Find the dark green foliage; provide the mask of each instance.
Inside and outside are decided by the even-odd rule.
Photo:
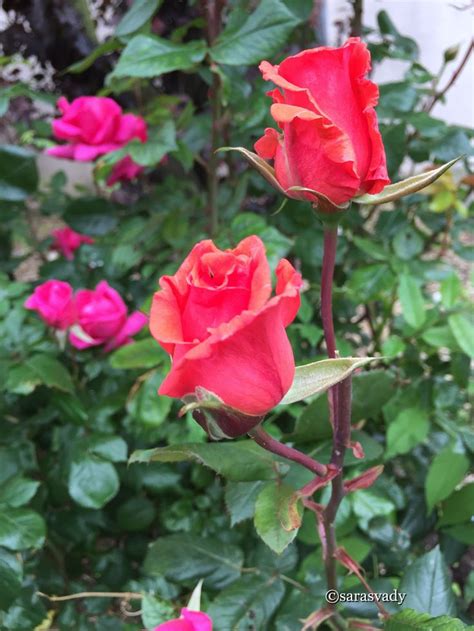
[[[268,0],[258,3],[234,2],[222,33],[209,52],[199,16],[164,38],[150,34],[150,19],[161,2],[136,2],[119,23],[115,37],[73,70],[80,72],[100,54],[121,51],[106,88],[143,111],[152,130],[147,143],[127,148],[139,163],[151,168],[167,153],[169,162],[150,173],[145,185],[107,196],[68,196],[60,174],[39,192],[34,154],[24,147],[0,146],[0,393],[0,629],[32,631],[54,612],[51,628],[106,631],[149,629],[179,612],[198,580],[204,579],[202,608],[213,616],[216,631],[296,631],[311,612],[324,605],[325,583],[313,515],[305,515],[299,530],[291,532],[268,523],[268,510],[298,519],[288,502],[289,493],[311,479],[307,471],[274,458],[250,442],[210,444],[190,414],[178,419],[179,404],[155,393],[168,368],[168,358],[144,330],[133,344],[105,356],[99,348],[75,353],[22,306],[34,284],[14,280],[13,271],[35,251],[41,253],[40,279],[61,278],[76,287],[92,287],[103,277],[123,295],[131,307],[148,309],[160,275],[173,272],[195,242],[207,236],[206,195],[201,164],[209,158],[211,121],[206,97],[215,72],[221,83],[225,143],[250,147],[268,122],[268,100],[254,67],[263,57],[279,62],[289,42],[314,46],[312,31],[305,22],[312,3]],[[468,421],[467,374],[473,353],[465,262],[472,256],[465,244],[467,187],[454,184],[456,205],[446,204],[436,192],[420,193],[374,211],[354,205],[346,214],[338,251],[334,310],[339,353],[381,358],[354,377],[353,436],[365,450],[365,461],[347,452],[346,463],[350,478],[381,462],[386,469],[373,487],[346,496],[335,521],[340,542],[361,565],[375,591],[407,591],[403,612],[394,608],[385,629],[463,629],[473,585],[466,572],[472,529],[473,483],[465,484],[474,442]],[[264,239],[272,267],[284,255],[297,263],[308,283],[300,313],[289,331],[298,365],[324,358],[319,299],[323,231],[308,204],[291,201],[276,215],[282,200],[234,155],[219,154],[219,246],[230,247],[251,233]],[[375,64],[388,57],[408,61],[404,81],[382,85],[379,112],[391,176],[395,179],[403,159],[411,156],[416,173],[425,167],[417,162],[449,160],[468,150],[469,132],[434,118],[421,108],[432,77],[418,62],[417,43],[401,34],[384,11],[378,17],[381,36],[371,47]],[[267,424],[271,432],[327,463],[331,449],[326,395],[276,409]],[[74,262],[46,259],[50,241],[37,239],[35,215],[58,215],[72,227],[97,239],[77,252]],[[143,617],[124,616],[119,599],[95,598],[53,604],[37,593],[66,594],[86,591],[142,593],[127,605]],[[341,614],[378,623],[376,607],[341,607]],[[359,582],[340,569],[340,590],[351,591]],[[101,178],[117,155],[97,167]],[[459,258],[440,255],[447,243]],[[148,78],[164,74],[160,90]],[[1,93],[1,105],[15,93]]]

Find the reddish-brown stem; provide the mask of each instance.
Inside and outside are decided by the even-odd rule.
[[[218,228],[218,176],[217,172],[218,164],[218,159],[216,153],[220,143],[221,107],[221,81],[219,75],[213,67],[213,63],[211,60],[212,84],[210,91],[211,131],[211,141],[210,154],[207,167],[208,193],[209,230],[211,237],[216,235]],[[210,47],[219,35],[221,29],[222,19],[222,14],[225,4],[225,0],[202,0],[202,11],[207,22],[207,40]]]
[[[327,473],[327,467],[305,454],[280,442],[269,435],[261,426],[258,426],[251,430],[248,434],[255,442],[265,449],[294,462],[296,462],[309,470],[319,476],[325,476]]]
[[[339,384],[337,419],[337,426],[334,430],[331,463],[341,471],[332,481],[332,492],[330,500],[324,510],[323,519],[326,542],[326,553],[325,566],[328,589],[337,589],[336,566],[336,560],[334,556],[337,546],[335,531],[335,520],[338,508],[345,494],[343,486],[343,475],[342,471],[344,460],[345,450],[350,440],[351,422],[351,402],[352,378],[349,377]]]
[[[350,440],[351,398],[351,376],[331,389],[330,395],[331,413],[333,428],[333,447],[331,459],[331,463],[339,473],[332,481],[332,491],[330,500],[323,512],[323,524],[326,552],[324,560],[328,589],[337,589],[336,560],[334,556],[337,546],[335,531],[335,517],[340,504],[344,496],[343,479],[342,472],[345,450]],[[332,309],[332,292],[337,243],[337,225],[325,226],[324,233],[324,246],[321,288],[321,315],[328,357],[336,358],[336,347]]]
[[[324,249],[322,266],[321,287],[321,316],[328,357],[331,358],[336,358],[336,346],[332,308],[332,289],[337,246],[337,225],[333,226],[325,226],[324,231]],[[337,420],[337,408],[338,386],[336,385],[330,390],[329,397],[329,402],[331,421],[334,428],[336,428]]]
[[[332,290],[337,243],[337,226],[333,226],[324,228],[324,250],[322,267],[321,290],[321,315],[328,357],[331,358],[336,358],[336,346],[333,319],[332,310]]]

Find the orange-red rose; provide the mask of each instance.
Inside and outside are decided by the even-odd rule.
[[[374,108],[378,101],[378,87],[365,77],[370,69],[370,54],[365,45],[359,38],[351,38],[340,48],[323,47],[307,50],[287,58],[277,67],[264,60],[260,65],[263,78],[276,84],[278,88],[268,94],[274,99],[270,110],[281,131],[269,127],[255,145],[255,150],[261,158],[273,160],[277,179],[285,190],[295,186],[308,188],[321,193],[336,205],[341,205],[360,194],[380,192],[390,181],[387,174],[385,153]],[[317,201],[317,196],[307,192],[288,191],[290,197]]]
[[[299,290],[301,277],[287,260],[280,260],[276,270],[276,295],[272,298],[271,275],[263,243],[257,236],[251,236],[241,241],[233,250],[220,250],[209,240],[202,241],[195,246],[174,276],[163,276],[160,281],[161,290],[155,294],[150,315],[150,329],[153,336],[172,357],[172,367],[158,393],[182,399],[203,389],[213,394],[226,405],[246,415],[261,417],[279,403],[290,387],[294,376],[295,365],[292,351],[285,329],[294,319],[300,304]],[[237,436],[251,429],[252,421],[239,427],[234,420],[224,429],[227,436]],[[253,426],[260,421],[254,419]]]

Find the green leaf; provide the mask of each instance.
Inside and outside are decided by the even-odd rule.
[[[0,145],[0,200],[16,202],[25,200],[28,196],[36,190],[38,185],[38,175],[36,165],[36,158],[35,153],[25,148],[11,145]]]
[[[399,282],[399,297],[401,304],[404,317],[409,325],[416,329],[420,328],[424,323],[426,319],[426,314],[423,296],[421,291],[416,281],[413,277],[406,274],[401,274]]]
[[[21,364],[12,367],[8,372],[7,378],[4,386],[6,391],[17,394],[27,395],[34,391],[37,386],[41,384],[41,377],[34,371],[25,364]]]
[[[51,356],[42,354],[37,354],[26,360],[25,365],[38,375],[42,383],[48,387],[56,388],[62,391],[70,393],[74,391],[74,385],[69,373],[63,364]]]
[[[164,156],[170,152],[177,149],[176,138],[176,130],[173,120],[168,120],[159,128],[151,132],[146,142],[133,141],[127,145],[124,151],[131,156],[134,161],[143,166],[157,166]]]
[[[353,371],[361,367],[374,360],[374,358],[353,358],[352,357],[337,359],[328,359],[296,367],[293,383],[290,389],[280,403],[282,405],[288,405],[312,396],[326,391],[334,385],[342,381],[352,374]]]
[[[451,580],[445,562],[438,545],[433,550],[415,560],[408,568],[404,574],[400,584],[399,591],[407,594],[404,604],[404,608],[411,608],[434,616],[443,615],[456,615],[456,605],[454,596],[451,586]]]
[[[303,407],[301,414],[297,417],[294,429],[289,438],[299,443],[320,441],[332,437],[332,427],[329,418],[328,398],[324,393],[313,399],[309,404]]]
[[[418,231],[410,226],[408,226],[398,232],[393,241],[393,247],[396,254],[401,260],[408,260],[413,258],[420,254],[423,250],[424,242]]]
[[[128,403],[127,408],[131,415],[139,421],[145,426],[152,427],[157,427],[161,425],[167,417],[172,405],[172,399],[167,397],[158,395],[157,390],[163,379],[163,375],[159,372],[155,372],[151,377],[144,382],[138,391]],[[154,344],[154,341],[149,341]]]
[[[128,447],[126,441],[122,438],[118,436],[108,435],[90,435],[85,441],[86,451],[101,457],[101,458],[110,462],[125,462],[127,459],[127,455]]]
[[[353,236],[352,239],[355,245],[365,254],[371,258],[380,261],[386,261],[389,257],[389,252],[383,245],[379,244],[372,239],[357,237],[359,236]]]
[[[423,332],[421,338],[428,344],[436,348],[446,347],[451,350],[459,351],[459,346],[449,326],[436,326],[428,329]]]
[[[148,550],[144,563],[144,570],[147,574],[164,576],[168,580],[179,582],[194,582],[202,578],[208,588],[219,590],[237,579],[240,575],[243,562],[243,555],[241,550],[234,545],[222,542],[215,538],[210,539],[188,534],[176,534],[162,537],[152,544]]]
[[[281,0],[262,0],[257,7],[238,28],[231,23],[221,34],[210,50],[211,58],[219,63],[237,66],[256,64],[266,57],[270,57],[281,49],[293,29],[301,21],[285,5]],[[238,6],[235,11],[240,12],[243,10]]]
[[[401,113],[408,113],[412,111],[418,99],[418,92],[409,82],[405,81],[399,82],[391,82],[380,85],[380,97],[378,111],[379,118],[388,118],[397,117]]]
[[[19,507],[29,502],[30,500],[35,494],[40,484],[39,482],[25,478],[21,475],[17,475],[11,478],[10,478],[0,486],[0,504],[5,504],[11,507]]]
[[[465,524],[458,524],[447,528],[443,530],[443,533],[456,540],[468,546],[474,546],[474,524],[470,523]]]
[[[246,631],[250,629],[261,630],[269,628],[268,624],[273,614],[282,600],[285,592],[283,582],[276,576],[269,577],[257,576],[245,576],[220,593],[211,604],[207,612],[216,625],[216,629],[242,631]]]
[[[465,486],[458,491],[451,494],[446,500],[442,502],[441,509],[441,516],[438,522],[438,527],[449,525],[458,524],[470,521],[472,514],[472,508],[474,505],[474,482]]]
[[[436,455],[429,468],[425,484],[425,489],[428,513],[430,513],[434,506],[442,500],[446,499],[463,479],[467,472],[469,467],[469,461],[463,454],[457,453],[448,448]]]
[[[122,45],[116,38],[110,38],[95,48],[88,56],[73,64],[67,67],[63,72],[72,73],[82,73],[93,65],[96,60],[102,56],[120,49]]]
[[[80,505],[87,508],[100,509],[112,499],[117,493],[119,489],[119,479],[115,467],[111,464],[93,456],[84,456],[73,461],[71,465],[68,482],[68,488],[70,496]]]
[[[115,30],[115,35],[118,37],[122,37],[130,35],[139,29],[149,20],[150,20],[159,7],[161,0],[134,0],[130,8],[121,19]]]
[[[226,486],[225,495],[225,501],[228,512],[230,516],[230,523],[232,527],[237,524],[245,520],[253,517],[255,512],[255,503],[264,483],[263,481],[240,482],[235,482],[229,481]]]
[[[426,187],[437,179],[463,156],[460,156],[433,170],[416,175],[396,183],[386,186],[381,193],[373,195],[366,194],[358,197],[353,198],[353,202],[361,204],[377,205],[397,200],[404,196],[410,195]]]
[[[141,602],[141,613],[143,626],[147,629],[153,629],[157,626],[166,622],[176,617],[173,607],[167,602],[145,593]]]
[[[462,284],[460,279],[458,275],[453,273],[446,278],[442,281],[440,288],[443,306],[448,309],[455,307],[458,301],[462,294]]]
[[[472,324],[466,317],[461,314],[454,314],[448,317],[448,323],[453,334],[462,351],[467,354],[470,358],[474,358],[474,337]]]
[[[24,550],[28,548],[38,548],[43,545],[46,533],[46,527],[43,518],[37,513],[29,509],[23,508],[10,508],[6,509],[2,508],[0,512],[0,545],[11,550]]]
[[[115,77],[126,77],[149,78],[158,76],[162,74],[178,70],[189,70],[204,59],[206,52],[206,45],[204,41],[196,40],[186,43],[177,44],[165,39],[146,35],[136,35],[127,45],[122,53],[114,70],[109,76],[109,80]]]
[[[256,501],[254,522],[257,533],[262,539],[275,553],[280,554],[293,540],[296,536],[302,519],[302,508],[299,503],[295,501],[295,490],[288,485],[277,482],[266,485],[259,494]]]
[[[389,370],[378,369],[359,373],[353,377],[352,390],[352,422],[356,422],[363,419],[377,419],[381,413],[383,407],[395,393],[395,374]]]
[[[392,291],[395,280],[394,276],[388,264],[381,264],[379,263],[359,268],[353,271],[345,286],[352,295],[353,301],[357,303],[377,299],[382,292]]]
[[[403,454],[408,452],[421,442],[426,439],[430,426],[429,419],[427,413],[424,409],[415,407],[406,409],[400,412],[396,418],[389,424],[387,432],[387,449],[385,455],[385,459],[389,459],[398,454]]]
[[[132,497],[120,506],[117,512],[117,523],[122,530],[133,532],[144,530],[148,528],[154,520],[157,514],[154,503],[145,497]]]
[[[277,465],[271,454],[250,440],[229,443],[203,443],[164,447],[148,450],[135,451],[130,458],[129,463],[171,462],[193,461],[210,468],[218,474],[232,481],[244,481],[267,480],[276,476],[281,465]]]
[[[382,343],[382,351],[384,356],[388,358],[395,357],[403,353],[406,347],[405,343],[398,335],[392,335]]]
[[[18,557],[3,549],[0,549],[0,610],[7,610],[20,593],[22,588],[22,581],[23,575],[21,562]]]
[[[370,520],[374,517],[392,514],[396,509],[395,504],[389,499],[383,496],[378,492],[372,489],[357,491],[351,495],[351,499],[353,510],[358,519],[359,526],[364,530],[368,529]]]
[[[446,616],[432,617],[430,614],[420,613],[411,609],[407,609],[389,617],[384,624],[385,631],[462,631],[468,628],[461,620]]]

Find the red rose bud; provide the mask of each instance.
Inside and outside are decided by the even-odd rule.
[[[377,479],[383,471],[384,467],[383,465],[379,465],[371,468],[366,471],[360,475],[350,480],[344,482],[344,489],[345,493],[353,492],[357,490],[369,488]]]
[[[288,196],[318,203],[321,212],[335,212],[357,195],[379,193],[390,181],[387,174],[385,152],[374,109],[379,95],[377,86],[366,77],[370,67],[370,54],[365,44],[358,38],[351,38],[340,48],[321,47],[307,50],[287,58],[277,67],[264,60],[259,66],[264,78],[279,87],[268,94],[274,99],[270,112],[280,128],[279,132],[272,128],[267,128],[264,135],[255,143],[255,150],[261,158],[274,161],[276,179]]]
[[[237,437],[244,434],[260,423],[265,414],[279,403],[292,384],[295,368],[293,353],[285,329],[294,320],[300,304],[299,288],[302,282],[301,277],[287,260],[280,260],[276,270],[276,295],[272,297],[271,277],[263,243],[257,236],[249,236],[232,249],[221,251],[208,239],[195,246],[174,276],[165,276],[160,279],[160,290],[154,296],[150,317],[150,329],[153,336],[172,357],[171,370],[159,389],[159,394],[181,399],[190,404],[198,421],[215,436]]]

